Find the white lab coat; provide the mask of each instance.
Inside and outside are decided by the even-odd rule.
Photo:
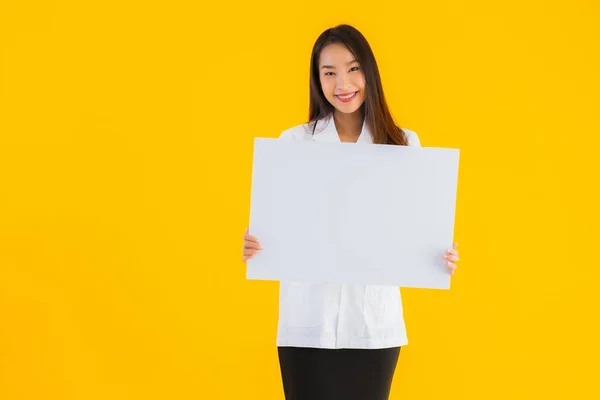
[[[403,314],[403,308],[399,287],[393,286],[343,284],[316,284],[281,282],[279,293],[279,313],[277,339],[277,346],[313,347],[318,348],[355,348],[370,349],[402,346],[408,343]],[[326,118],[318,122],[314,137],[308,124],[299,125],[286,130],[280,135],[280,139],[289,140],[313,140],[319,142],[341,142],[332,118]],[[372,144],[372,137],[364,124],[356,144]],[[419,138],[415,132],[403,128],[411,146],[420,146]]]

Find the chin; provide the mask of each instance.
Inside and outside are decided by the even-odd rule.
[[[336,105],[334,106],[337,111],[341,113],[348,114],[352,114],[356,112],[360,111],[361,107],[363,103],[357,105],[353,104],[349,104],[345,106]]]
[[[350,108],[345,108],[335,107],[336,111],[345,114],[352,114],[359,110],[360,107],[356,108],[356,107],[349,109]]]
[[[330,103],[334,108],[336,111],[345,114],[352,114],[360,110],[363,104],[364,104],[364,100],[363,100],[359,102],[358,101],[346,104],[342,104],[334,99],[335,100],[328,99]]]

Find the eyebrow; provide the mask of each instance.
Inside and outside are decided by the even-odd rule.
[[[329,65],[324,65],[320,68],[323,69],[335,69],[335,66]],[[346,63],[346,65],[349,65],[358,61],[355,59],[353,59],[353,60]]]

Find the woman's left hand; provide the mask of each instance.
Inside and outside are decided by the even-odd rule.
[[[449,269],[450,269],[451,273],[452,274],[456,271],[457,267],[456,263],[459,261],[459,255],[458,250],[456,250],[458,243],[454,243],[453,245],[453,249],[447,249],[443,257],[444,260],[446,260],[446,264]]]

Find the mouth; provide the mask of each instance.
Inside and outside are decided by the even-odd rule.
[[[354,92],[348,93],[343,94],[335,95],[335,98],[344,103],[347,103],[353,100],[356,96],[358,92],[358,91]]]

